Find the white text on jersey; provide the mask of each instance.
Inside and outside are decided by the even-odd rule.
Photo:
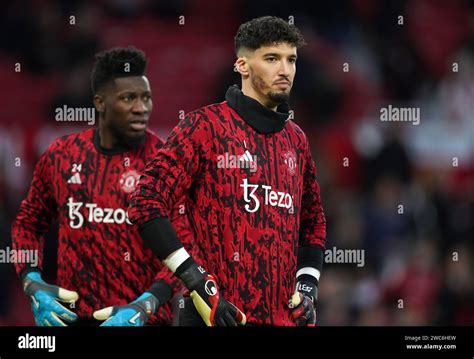
[[[80,228],[84,223],[84,219],[86,218],[88,222],[95,223],[120,224],[126,223],[131,225],[126,212],[123,208],[100,208],[96,203],[92,203],[74,202],[73,198],[69,196],[67,205],[69,210],[68,213],[70,221],[69,224],[71,228],[76,229]],[[80,210],[84,206],[87,210],[89,215],[85,216]]]
[[[267,185],[260,185],[264,191],[264,205],[269,205],[275,207],[279,207],[288,209],[289,213],[293,213],[293,199],[291,195],[285,192],[276,191],[272,190],[272,187]],[[260,207],[260,201],[255,193],[260,186],[257,184],[249,184],[247,179],[243,179],[243,183],[239,186],[244,188],[244,201],[249,203],[245,205],[245,210],[251,213],[256,212]],[[254,205],[253,209],[250,204],[253,200]]]

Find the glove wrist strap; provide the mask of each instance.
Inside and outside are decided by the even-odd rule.
[[[159,280],[151,285],[151,287],[146,291],[152,294],[155,298],[157,302],[156,304],[156,308],[158,308],[164,304],[171,298],[172,294],[172,288],[165,281],[161,280]]]
[[[297,278],[296,290],[295,288],[295,290],[307,296],[312,299],[313,302],[316,302],[318,299],[318,283],[317,279],[312,276],[308,275],[302,275]]]
[[[131,303],[129,306],[130,307],[141,313],[141,317],[144,319],[144,323],[146,323],[149,319],[156,311],[159,307],[159,303],[157,299],[152,295],[150,296],[149,296],[145,299]]]
[[[201,282],[205,279],[207,275],[206,271],[193,260],[192,257],[187,258],[177,269],[175,273],[183,282],[188,289],[192,291],[198,287]]]
[[[21,271],[20,276],[21,281],[24,282],[28,273],[34,272],[38,272],[41,276],[41,271],[37,268],[32,267],[28,266],[29,267],[26,267]]]

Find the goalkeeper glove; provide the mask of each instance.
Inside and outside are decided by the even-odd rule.
[[[246,317],[244,313],[235,306],[220,295],[218,286],[213,276],[207,273],[203,268],[199,266],[189,257],[176,271],[176,275],[182,280],[189,291],[195,307],[201,317],[207,326],[230,326],[245,325],[246,321]]]
[[[64,289],[54,285],[50,285],[43,281],[40,273],[36,271],[32,271],[27,273],[24,277],[23,282],[24,293],[30,297],[32,308],[37,326],[68,326],[63,320],[70,323],[75,322],[78,318],[76,314],[63,306],[58,301],[69,303],[75,302],[79,297],[77,292]]]
[[[295,292],[289,302],[289,306],[292,311],[292,314],[297,326],[315,326],[316,322],[316,317],[315,302],[317,301],[318,291],[317,284],[313,282],[315,281],[302,279],[297,282],[296,288]]]
[[[119,306],[112,306],[93,312],[94,319],[106,321],[100,325],[102,326],[142,326],[146,324],[150,318],[156,311],[160,307],[171,297],[172,293],[171,287],[163,281],[158,281],[151,286],[147,291],[134,301],[127,305]]]

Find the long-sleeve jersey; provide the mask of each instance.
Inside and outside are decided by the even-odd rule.
[[[98,129],[90,129],[79,133],[62,137],[52,143],[37,163],[27,197],[22,202],[15,221],[12,226],[13,245],[16,250],[37,250],[39,255],[38,270],[42,268],[44,235],[54,218],[59,220],[57,285],[78,292],[79,298],[75,310],[80,318],[91,319],[93,311],[109,306],[126,304],[137,298],[155,281],[161,279],[173,285],[178,285],[171,272],[158,261],[150,250],[146,249],[136,227],[131,224],[126,213],[128,207],[130,193],[134,190],[147,159],[154,157],[163,143],[152,131],[147,131],[144,143],[134,150],[107,150],[101,147]],[[183,204],[178,204],[172,215],[174,225],[178,227],[178,234],[185,243],[192,236],[184,210]],[[158,321],[162,324],[170,323],[170,307],[166,305],[165,310],[159,310]],[[21,273],[26,265],[20,263],[15,265],[17,273]],[[157,318],[152,318],[151,323],[157,323]]]
[[[294,325],[287,303],[294,291],[298,248],[302,246],[314,246],[323,251],[325,246],[325,219],[321,202],[319,185],[316,180],[316,169],[306,137],[301,129],[283,113],[268,110],[233,86],[226,94],[226,101],[208,106],[188,114],[172,132],[165,145],[147,165],[130,202],[129,214],[131,221],[140,226],[158,217],[167,217],[176,202],[186,193],[186,205],[194,235],[192,254],[197,262],[214,275],[225,297],[245,312],[249,323],[260,325]]]

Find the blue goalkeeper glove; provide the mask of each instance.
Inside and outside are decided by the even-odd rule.
[[[314,281],[300,280],[297,283],[295,292],[289,302],[289,307],[291,310],[297,326],[316,326],[316,317],[315,302],[317,301],[318,293],[318,288]]]
[[[64,289],[54,285],[50,285],[43,281],[40,273],[36,271],[32,271],[27,273],[24,277],[23,282],[24,293],[28,295],[31,301],[32,308],[37,326],[67,326],[67,323],[74,323],[78,318],[76,314],[63,306],[58,302],[74,303],[79,297],[77,292]]]
[[[213,276],[207,273],[203,268],[199,266],[189,257],[174,273],[184,282],[185,286],[189,289],[192,300],[197,311],[207,326],[234,326],[246,324],[246,317],[244,313],[235,306],[220,295],[218,286]]]
[[[158,281],[151,286],[147,291],[134,301],[126,305],[120,306],[112,306],[94,312],[93,315],[96,320],[106,321],[100,325],[102,326],[144,326],[150,318],[172,295],[172,290],[170,286],[163,281]]]

